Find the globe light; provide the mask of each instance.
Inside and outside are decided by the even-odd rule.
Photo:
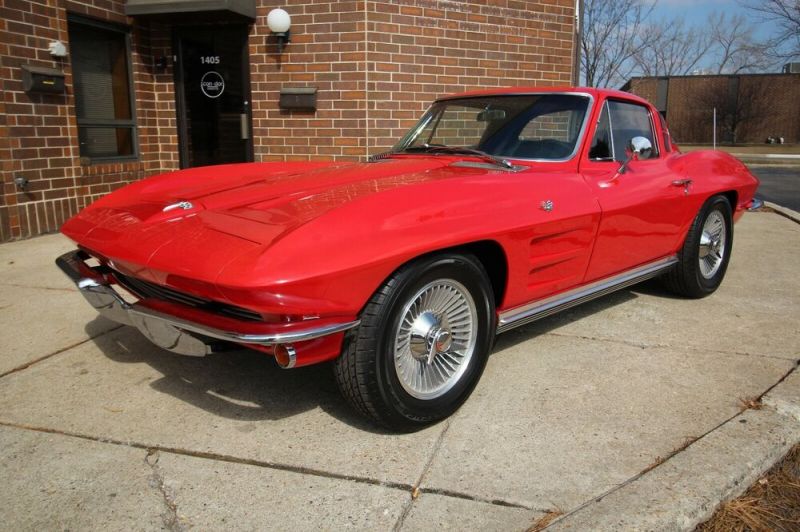
[[[290,15],[284,10],[279,8],[269,11],[267,18],[267,24],[271,32],[272,32],[280,36],[280,34],[285,34],[289,32],[291,21]]]
[[[278,45],[278,53],[281,54],[284,44],[290,42],[290,31],[291,21],[290,16],[285,10],[278,8],[269,11],[267,18],[267,24],[271,32],[277,37]]]

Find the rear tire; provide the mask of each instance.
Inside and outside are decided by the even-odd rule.
[[[399,431],[416,430],[452,414],[466,400],[479,380],[487,361],[495,331],[495,313],[493,295],[488,277],[481,263],[472,255],[443,254],[418,260],[403,267],[391,276],[372,297],[362,312],[360,325],[346,336],[343,352],[334,365],[336,379],[343,396],[361,413],[380,425]]]
[[[691,298],[701,298],[710,295],[719,287],[725,275],[730,258],[733,242],[733,230],[731,206],[727,198],[718,194],[706,201],[691,225],[684,243],[678,255],[679,263],[662,278],[667,288],[677,294]]]

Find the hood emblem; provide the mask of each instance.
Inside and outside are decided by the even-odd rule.
[[[554,204],[552,200],[546,200],[541,202],[540,207],[540,208],[546,212],[549,212],[553,210]]]
[[[193,203],[184,200],[168,205],[162,209],[162,212],[167,212],[179,208],[184,210],[188,210],[193,208]]]

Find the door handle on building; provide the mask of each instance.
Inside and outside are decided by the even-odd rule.
[[[249,126],[248,113],[240,113],[240,138],[243,140],[248,140],[250,137]]]

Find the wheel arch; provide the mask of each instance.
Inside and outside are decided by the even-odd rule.
[[[506,253],[502,246],[497,242],[493,240],[483,240],[438,251],[440,252],[452,252],[469,253],[473,255],[480,261],[486,272],[491,283],[496,307],[499,307],[502,303],[506,293],[509,267]]]
[[[732,213],[736,211],[738,203],[738,192],[735,190],[724,191],[718,194],[725,197],[728,201],[730,205]]]
[[[507,254],[501,244],[494,240],[489,239],[465,243],[429,251],[413,257],[401,264],[389,275],[387,279],[403,268],[414,262],[435,256],[448,253],[455,254],[470,254],[477,258],[485,270],[490,282],[496,307],[500,306],[506,294],[509,268]]]

